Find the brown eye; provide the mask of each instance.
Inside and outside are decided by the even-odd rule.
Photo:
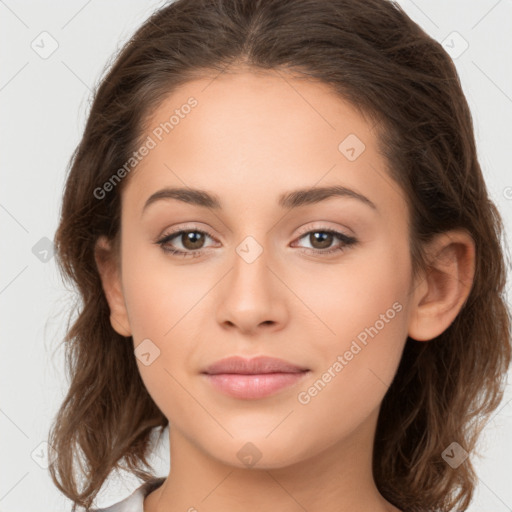
[[[203,243],[205,238],[204,233],[197,231],[186,231],[181,233],[181,240],[183,247],[189,250],[196,250],[202,248]]]
[[[333,241],[333,237],[332,233],[321,231],[318,231],[309,233],[309,240],[311,244],[314,249],[326,249],[330,247]]]
[[[321,255],[329,255],[336,252],[341,252],[348,247],[357,243],[357,241],[354,237],[346,235],[337,231],[329,229],[318,229],[305,232],[298,240],[306,240],[311,247],[303,247],[304,252],[315,253]]]
[[[175,255],[184,257],[191,256],[197,256],[209,247],[204,245],[207,238],[214,240],[214,238],[206,232],[197,229],[182,230],[166,235],[155,243],[161,246],[164,251]]]

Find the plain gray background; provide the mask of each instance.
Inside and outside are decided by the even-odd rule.
[[[71,296],[60,280],[51,251],[67,164],[83,130],[91,98],[90,91],[115,53],[146,18],[165,1],[77,0],[65,2],[0,0],[0,169],[2,180],[0,191],[0,220],[2,228],[0,290],[2,353],[0,360],[1,395],[0,412],[0,512],[63,511],[71,509],[71,502],[57,491],[44,466],[48,450],[45,444],[50,423],[65,394],[67,385],[61,341],[64,335]],[[449,1],[401,0],[401,4],[408,14],[434,38],[445,43],[457,66],[473,115],[480,159],[490,194],[501,211],[509,238],[512,220],[511,126],[512,120],[512,0]],[[475,459],[479,479],[477,493],[470,511],[512,512],[512,487],[510,483],[512,448],[512,393],[509,385],[504,401],[484,432],[480,446],[481,459]],[[99,495],[97,506],[109,505],[130,494],[140,483],[128,474],[124,479],[112,478]],[[169,471],[168,445],[166,437],[152,459],[161,476]]]

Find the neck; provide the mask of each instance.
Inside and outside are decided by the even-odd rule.
[[[147,496],[144,502],[144,512],[175,512],[182,511],[233,512],[243,510],[247,512],[259,512],[263,510],[279,510],[283,512],[303,512],[307,510],[321,510],[325,512],[361,512],[371,510],[375,512],[399,512],[399,510],[384,499],[377,490],[372,474],[372,456],[373,438],[377,417],[376,413],[366,424],[361,426],[354,435],[335,446],[329,446],[309,459],[285,467],[261,469],[233,467],[213,458],[192,443],[178,431],[169,428],[170,450],[172,454],[171,472],[163,484]]]

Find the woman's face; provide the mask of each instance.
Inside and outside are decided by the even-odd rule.
[[[133,337],[139,370],[148,391],[170,423],[171,432],[213,458],[234,466],[283,467],[340,446],[356,450],[370,448],[380,404],[395,374],[408,333],[412,284],[408,234],[408,210],[400,188],[388,175],[384,158],[378,153],[376,128],[323,85],[275,73],[256,74],[246,71],[187,83],[168,97],[150,117],[144,144],[122,196],[121,257],[121,282],[127,318],[117,318],[117,325],[125,325]],[[216,363],[233,355],[248,360],[261,357],[278,358],[282,363],[250,366],[235,364],[210,368]],[[324,191],[337,186],[337,194]]]

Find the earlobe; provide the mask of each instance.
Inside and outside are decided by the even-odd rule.
[[[438,336],[448,328],[459,313],[468,297],[472,287],[475,269],[475,245],[471,236],[465,230],[453,230],[439,235],[429,244],[428,251],[429,266],[425,271],[419,283],[415,285],[413,292],[408,335],[418,341],[428,341]]]
[[[129,325],[128,316],[121,284],[121,277],[112,245],[104,235],[97,240],[95,248],[95,259],[99,274],[102,282],[102,286],[110,309],[110,322],[114,330],[119,334],[126,337],[131,336],[131,330]]]

